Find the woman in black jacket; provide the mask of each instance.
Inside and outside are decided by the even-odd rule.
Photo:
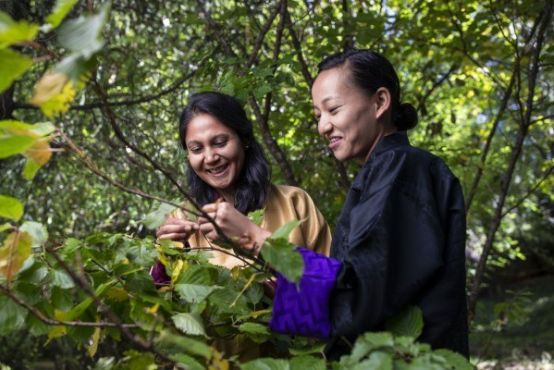
[[[279,275],[270,326],[275,331],[326,338],[329,342],[326,353],[332,359],[350,351],[350,345],[362,332],[382,330],[385,321],[410,305],[418,306],[423,311],[424,327],[419,340],[431,344],[433,348],[447,348],[468,356],[465,281],[465,218],[463,196],[459,182],[441,159],[423,150],[411,147],[405,131],[417,125],[417,113],[413,106],[401,102],[399,80],[393,67],[387,59],[374,51],[353,49],[327,58],[319,65],[319,73],[312,87],[312,97],[319,133],[329,141],[329,148],[339,161],[357,159],[364,162],[352,185],[334,231],[330,258],[303,248],[298,248],[304,259],[304,274],[298,288]],[[214,215],[224,230],[232,230],[232,220],[219,216],[217,204],[211,204],[204,209]],[[242,240],[255,240],[259,243],[245,243],[244,248],[257,252],[265,235],[250,235]]]

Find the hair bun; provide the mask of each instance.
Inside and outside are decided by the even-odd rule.
[[[399,130],[404,131],[414,128],[418,122],[418,115],[416,110],[414,106],[408,103],[402,103],[399,108],[398,113],[399,113],[398,118],[395,123],[396,126]]]

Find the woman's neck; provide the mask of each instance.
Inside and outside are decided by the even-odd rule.
[[[234,205],[235,198],[235,194],[234,190],[218,190],[218,193],[225,201],[226,202],[231,204]]]

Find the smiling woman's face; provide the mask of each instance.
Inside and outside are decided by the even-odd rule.
[[[187,127],[185,141],[190,166],[199,177],[206,183],[221,193],[233,192],[234,185],[242,170],[244,163],[244,149],[240,139],[234,131],[222,123],[216,118],[208,114],[198,114],[189,123]]]
[[[336,158],[341,161],[354,158],[366,160],[370,153],[372,147],[378,137],[379,129],[377,119],[377,108],[375,95],[369,96],[351,82],[348,69],[344,67],[338,67],[322,71],[315,80],[312,89],[312,95],[314,111],[318,124],[318,132],[330,142],[329,146]]]

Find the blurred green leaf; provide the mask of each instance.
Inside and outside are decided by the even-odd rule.
[[[177,208],[165,203],[161,203],[155,210],[147,214],[145,218],[143,219],[143,223],[147,228],[151,229],[155,229],[162,225],[169,214]]]
[[[54,8],[52,12],[46,19],[52,28],[56,28],[62,21],[65,17],[71,10],[78,0],[57,0]]]
[[[25,41],[30,41],[34,39],[39,30],[39,26],[25,21],[19,21],[17,22],[13,21],[9,15],[0,11],[0,50],[10,45]]]
[[[39,247],[45,243],[48,239],[48,233],[46,227],[42,224],[37,222],[31,221],[26,221],[20,228],[20,230],[26,232],[31,236],[32,240],[32,247],[35,248]]]
[[[0,217],[8,218],[14,221],[18,221],[23,214],[23,206],[18,199],[8,196],[0,195]]]
[[[110,4],[106,2],[97,14],[86,16],[82,16],[77,19],[66,22],[58,31],[58,40],[61,46],[77,54],[81,55],[86,59],[88,59],[102,48],[104,43],[101,39],[101,33],[109,12]]]
[[[26,72],[32,66],[32,60],[16,52],[9,49],[0,49],[0,93],[10,87],[12,83]]]

